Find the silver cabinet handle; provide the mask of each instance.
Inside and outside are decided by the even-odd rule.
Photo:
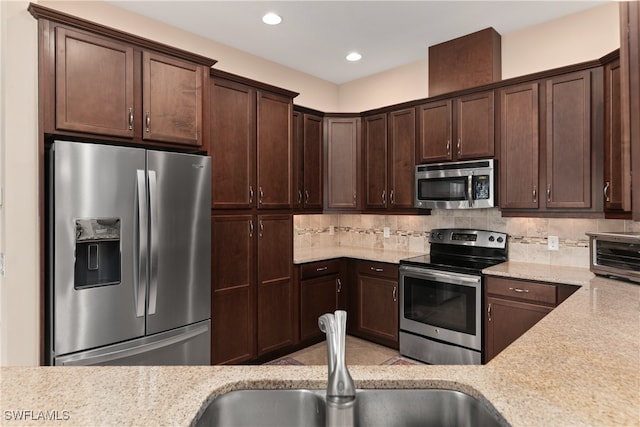
[[[155,171],[149,170],[148,174],[149,178],[149,213],[151,234],[150,239],[150,252],[151,254],[150,265],[148,314],[150,315],[155,314],[156,310],[158,286],[158,250],[159,252],[157,237],[159,234],[159,222],[158,218],[159,212],[157,198],[157,180]]]
[[[355,191],[353,194],[353,202],[355,206],[357,199],[357,195]]]
[[[320,267],[316,268],[316,271],[319,272],[323,271],[328,270],[328,266],[322,266],[324,267]]]
[[[340,279],[338,278],[336,279],[337,289],[337,293],[341,293],[342,291],[342,283]]]
[[[385,205],[386,205],[386,190],[383,190],[382,195],[382,204]]]
[[[264,226],[262,220],[260,220],[259,223],[259,237],[262,238],[264,233]]]
[[[258,203],[260,204],[264,203],[263,202],[264,193],[262,187],[259,187],[258,194],[259,192],[259,198]]]
[[[249,237],[252,238],[253,236],[254,231],[254,227],[253,220],[250,220],[249,223]]]
[[[309,203],[309,200],[310,196],[308,191],[306,190],[304,191],[305,197],[304,201],[305,205]]]
[[[391,190],[390,193],[390,202],[392,205],[395,204],[394,190]]]
[[[370,267],[370,270],[376,272],[382,272],[385,270],[382,268]]]
[[[134,122],[133,108],[129,108],[128,111],[128,129],[131,130],[133,129],[133,120]]]
[[[394,286],[393,288],[392,295],[393,301],[396,302],[397,300],[397,286]]]
[[[532,196],[533,194],[533,202],[536,203],[537,203],[537,185],[534,184],[533,187]]]
[[[488,321],[492,321],[492,315],[491,317],[492,311],[491,313],[492,309],[492,304],[490,303],[489,302],[487,310],[488,314]]]
[[[253,202],[254,195],[254,191],[252,186],[250,186],[249,189],[249,204],[252,204]]]
[[[447,155],[450,155],[451,153],[450,148],[451,150],[451,147],[450,140],[447,140],[446,145],[446,149]]]
[[[457,143],[457,151],[459,157],[461,153],[461,138],[458,138]]]
[[[303,195],[302,190],[298,190],[298,203],[299,205],[302,204],[303,199]]]
[[[150,114],[147,110],[146,115],[145,121],[146,125],[146,132],[150,132]]]
[[[610,202],[610,198],[608,194],[609,192],[610,184],[611,183],[607,181],[605,184],[603,192],[604,192],[604,197],[606,202]]]
[[[524,289],[518,288],[509,287],[509,290],[520,293],[529,293],[529,291],[528,289]]]
[[[550,202],[551,202],[551,188],[550,184],[548,184],[547,189],[547,201]]]

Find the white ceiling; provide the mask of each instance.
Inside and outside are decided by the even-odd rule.
[[[283,65],[337,84],[343,83],[426,58],[430,46],[492,26],[502,35],[594,7],[607,2],[594,0],[546,1],[285,1],[158,1],[117,0],[109,2],[115,5]],[[268,26],[262,23],[261,17],[270,10],[283,16],[283,22],[277,26]],[[345,55],[355,50],[363,54],[363,59],[356,63],[346,62]]]

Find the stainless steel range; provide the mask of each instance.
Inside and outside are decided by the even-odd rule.
[[[399,344],[400,354],[432,364],[482,364],[482,321],[483,269],[506,261],[508,256],[507,234],[493,231],[466,229],[435,229],[429,234],[430,254],[406,259],[400,261],[400,323]]]

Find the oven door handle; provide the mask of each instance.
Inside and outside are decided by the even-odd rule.
[[[479,276],[464,275],[452,272],[442,272],[434,270],[427,270],[427,269],[404,266],[401,269],[401,271],[406,272],[410,272],[417,273],[422,278],[424,278],[451,283],[472,283],[477,284],[481,282],[481,277]],[[439,279],[446,279],[444,280],[437,280]]]

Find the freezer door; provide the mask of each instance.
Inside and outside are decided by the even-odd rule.
[[[56,358],[53,364],[65,366],[85,366],[89,365],[112,366],[143,366],[166,365],[210,365],[210,320],[195,324],[150,336],[140,338],[127,342]]]
[[[149,190],[150,229],[149,238],[150,256],[148,309],[146,334],[151,334],[197,322],[210,318],[211,274],[210,270],[211,252],[210,233],[211,221],[211,169],[209,157],[185,154],[147,151]]]
[[[56,356],[127,340],[144,335],[145,321],[144,312],[145,288],[138,285],[147,279],[136,274],[138,262],[144,264],[144,257],[139,254],[137,202],[146,199],[144,183],[145,159],[144,150],[62,141],[56,141],[53,145],[49,176],[52,195],[49,232],[50,246],[48,278],[50,304],[49,327],[52,332],[50,354]],[[143,181],[138,185],[139,175]]]

